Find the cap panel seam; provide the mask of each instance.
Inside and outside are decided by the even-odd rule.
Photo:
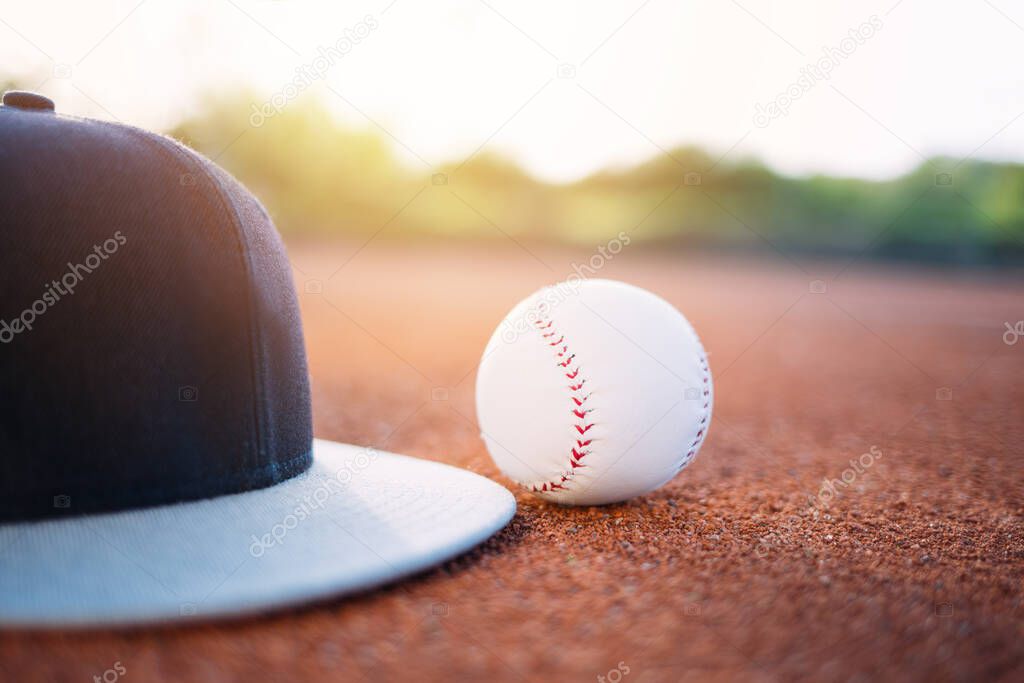
[[[216,189],[216,200],[231,223],[238,251],[239,260],[243,274],[246,279],[246,316],[249,322],[247,332],[250,383],[253,390],[252,410],[258,465],[262,466],[273,461],[265,450],[264,425],[265,420],[260,404],[260,398],[265,394],[262,378],[256,371],[256,345],[259,343],[256,338],[256,324],[252,291],[254,285],[251,261],[246,256],[245,246],[241,233],[241,219],[233,203],[228,208],[224,195],[224,189],[221,183],[201,164],[187,155],[179,148],[178,143],[167,138],[130,126],[102,121],[89,120],[89,121],[120,130],[126,130],[162,152],[171,156],[187,171],[201,173]]]
[[[255,283],[252,263],[247,250],[247,243],[243,236],[242,220],[233,201],[225,197],[226,192],[222,183],[199,161],[188,157],[172,142],[162,137],[157,136],[155,141],[182,159],[184,164],[194,164],[197,168],[215,187],[218,201],[231,220],[243,272],[247,282],[245,287],[247,307],[247,317],[249,321],[248,346],[250,381],[254,391],[253,413],[256,436],[256,449],[260,466],[273,462],[273,458],[266,448],[264,428],[266,423],[265,406],[262,399],[266,396],[262,373],[257,371],[257,348],[261,358],[263,347],[256,318],[256,306],[252,296]]]

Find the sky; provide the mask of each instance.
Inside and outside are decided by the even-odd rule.
[[[546,181],[568,182],[603,168],[628,167],[679,145],[700,145],[725,160],[756,156],[781,172],[886,178],[901,174],[932,155],[1023,161],[1024,145],[1024,2],[1007,0],[888,0],[884,2],[732,0],[635,0],[602,3],[487,0],[324,2],[309,0],[97,0],[56,8],[37,2],[0,0],[0,79],[14,79],[55,99],[58,112],[122,121],[161,131],[200,111],[209,97],[240,91],[253,93],[252,107],[238,116],[242,124],[310,97],[321,100],[342,122],[386,135],[406,164],[433,167],[487,151],[507,155]]]

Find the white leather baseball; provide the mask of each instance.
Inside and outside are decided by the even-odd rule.
[[[545,499],[566,504],[595,505],[622,501],[661,487],[692,461],[707,435],[713,403],[712,382],[704,349],[689,322],[669,303],[642,288],[611,280],[580,280],[543,288],[518,304],[506,317],[490,339],[480,364],[476,388],[477,413],[483,439],[494,461],[507,476]]]

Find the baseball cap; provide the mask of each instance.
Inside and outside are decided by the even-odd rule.
[[[51,100],[36,93],[6,92],[0,111],[0,399],[0,625],[51,626],[156,622],[257,612],[362,590],[417,572],[469,549],[502,528],[515,512],[514,498],[505,488],[483,477],[452,466],[313,438],[310,389],[299,311],[284,247],[265,209],[242,185],[211,161],[166,137],[125,125],[58,115]]]

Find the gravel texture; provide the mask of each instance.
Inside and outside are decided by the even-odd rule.
[[[0,672],[6,680],[82,681],[122,664],[127,681],[332,680],[536,680],[625,682],[693,680],[1023,680],[1024,630],[1021,595],[1024,560],[1024,342],[1004,342],[1005,323],[1024,318],[1024,284],[1005,275],[959,274],[776,259],[769,262],[628,249],[603,264],[599,274],[652,289],[687,314],[708,348],[717,400],[709,438],[694,463],[663,489],[629,503],[601,508],[563,508],[518,492],[519,512],[508,527],[473,552],[411,580],[364,595],[265,617],[189,627],[86,633],[0,633]],[[367,245],[293,245],[291,251],[305,321],[313,381],[316,435],[456,464],[503,482],[476,433],[473,394],[476,363],[490,333],[511,306],[535,288],[564,279],[593,254],[540,248],[403,245],[376,240]]]

